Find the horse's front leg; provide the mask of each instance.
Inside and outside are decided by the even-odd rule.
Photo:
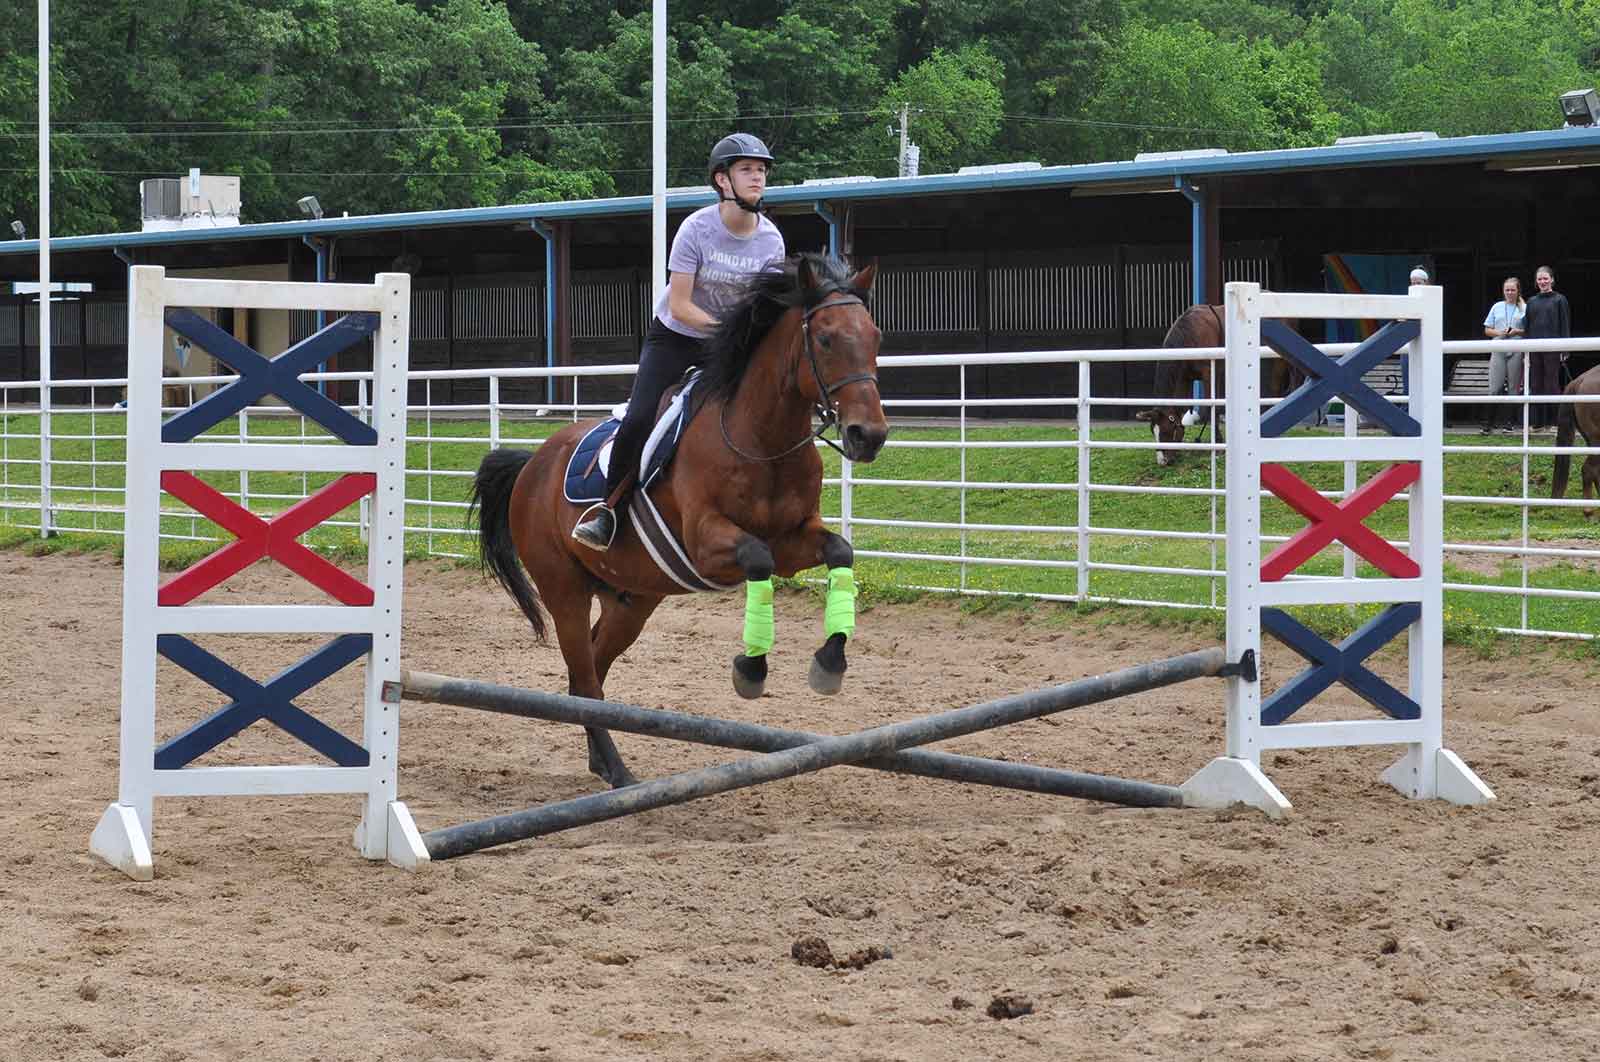
[[[692,561],[702,573],[717,573],[736,566],[746,581],[746,615],[743,635],[745,651],[733,659],[732,679],[735,690],[742,698],[754,699],[763,694],[768,671],[766,657],[774,642],[773,582],[775,558],[768,544],[719,515],[707,514],[690,529],[686,528],[686,544]]]
[[[778,571],[788,573],[815,566],[819,560],[828,567],[827,588],[824,609],[824,643],[815,654],[808,675],[808,683],[814,691],[828,696],[840,692],[847,664],[845,647],[855,628],[855,603],[856,591],[853,574],[853,548],[845,538],[828,530],[819,517],[814,517],[797,535],[776,541]]]

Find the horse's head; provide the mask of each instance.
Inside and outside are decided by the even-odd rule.
[[[1181,411],[1174,407],[1159,407],[1147,410],[1140,410],[1135,414],[1136,419],[1147,422],[1151,425],[1155,441],[1160,444],[1183,443],[1186,428]],[[1164,467],[1176,459],[1178,452],[1159,449],[1155,452],[1158,465]]]
[[[853,461],[872,462],[889,435],[877,382],[877,357],[882,335],[864,304],[878,269],[875,262],[842,283],[819,277],[808,258],[801,258],[797,274],[802,291],[802,361],[796,373],[801,391],[821,408],[836,411],[844,455]]]

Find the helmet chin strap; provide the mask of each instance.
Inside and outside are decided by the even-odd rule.
[[[764,197],[757,199],[753,204],[738,195],[736,191],[731,194],[724,194],[720,185],[716,185],[720,202],[733,201],[746,213],[759,214],[765,212]],[[731,173],[725,168],[718,171],[728,178],[730,191],[734,188]]]
[[[764,197],[757,200],[752,204],[736,194],[730,196],[722,194],[719,187],[719,200],[724,202],[729,201],[735,202],[742,210],[754,214],[761,214],[765,211]]]

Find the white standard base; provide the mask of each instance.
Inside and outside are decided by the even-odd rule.
[[[1496,799],[1491,789],[1454,753],[1446,748],[1434,751],[1432,770],[1426,770],[1426,754],[1421,745],[1415,745],[1381,775],[1382,780],[1407,797],[1413,799],[1441,799],[1458,805],[1471,806],[1489,803]]]
[[[1200,808],[1226,808],[1240,803],[1259,809],[1272,818],[1281,818],[1291,810],[1292,804],[1253,761],[1244,758],[1219,757],[1208,764],[1180,786],[1186,806]]]
[[[91,835],[90,852],[135,880],[148,881],[154,879],[153,860],[149,839],[142,828],[135,807],[113,802],[108,807]]]
[[[407,806],[403,802],[391,801],[387,805],[385,834],[381,845],[370,847],[366,844],[366,821],[359,823],[355,830],[353,839],[356,849],[369,859],[384,859],[391,864],[402,869],[415,871],[430,863],[430,857]]]

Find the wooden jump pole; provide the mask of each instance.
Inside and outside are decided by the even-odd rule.
[[[429,832],[422,837],[431,859],[446,859],[486,848],[693,800],[840,765],[882,761],[888,769],[899,770],[896,754],[906,749],[1204,677],[1225,675],[1229,669],[1223,650],[1213,648],[963,708],[841,736],[825,737],[722,765],[683,772],[621,788]],[[567,721],[598,726],[614,725],[605,720],[625,715],[608,710],[626,706],[566,697],[573,715]],[[441,678],[408,671],[402,681],[403,691],[427,700],[428,680]],[[680,720],[696,720],[707,734],[728,722],[679,715]],[[458,680],[446,679],[430,689],[438,697],[453,692]]]

